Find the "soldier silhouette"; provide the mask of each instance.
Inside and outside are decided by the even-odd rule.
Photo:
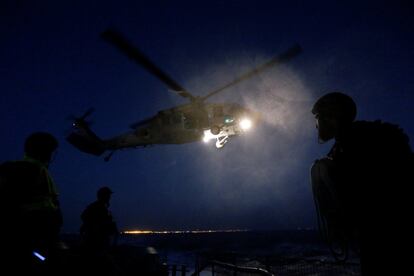
[[[357,110],[356,105],[352,98],[345,94],[338,92],[332,92],[323,96],[314,104],[312,112],[315,116],[319,142],[324,143],[334,138],[335,142],[327,156],[316,161],[311,168],[311,177],[313,190],[319,216],[319,222],[333,250],[337,257],[345,258],[350,246],[355,244],[356,252],[360,253],[362,275],[404,275],[403,271],[408,268],[402,248],[410,237],[408,223],[410,214],[408,210],[408,187],[413,184],[413,155],[409,142],[408,136],[396,125],[380,121],[355,121]]]
[[[19,271],[23,273],[34,272],[41,267],[39,263],[47,263],[59,243],[59,234],[62,223],[62,217],[59,205],[57,189],[49,173],[48,169],[58,145],[56,138],[47,132],[35,132],[26,139],[24,147],[25,156],[22,160],[5,162],[0,167],[0,207],[1,217],[3,221],[0,236],[2,247],[1,263],[13,269],[15,274]]]
[[[83,223],[80,230],[85,248],[92,251],[105,251],[109,249],[111,244],[111,238],[116,238],[118,231],[116,224],[109,210],[111,196],[113,192],[107,187],[102,187],[97,192],[97,200],[89,205],[87,207],[81,214],[81,218]]]

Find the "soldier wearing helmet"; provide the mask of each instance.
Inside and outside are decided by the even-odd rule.
[[[312,112],[315,116],[319,142],[324,143],[334,138],[334,143],[327,156],[315,161],[311,169],[311,179],[318,215],[319,223],[322,227],[335,257],[342,259],[346,259],[348,255],[348,249],[352,246],[361,257],[361,267],[363,275],[402,275],[395,272],[404,267],[398,259],[401,258],[399,247],[409,235],[403,235],[408,227],[405,219],[401,219],[401,215],[409,215],[406,210],[407,183],[413,180],[411,172],[413,168],[413,155],[409,142],[408,136],[396,125],[379,121],[359,121],[355,120],[357,113],[356,104],[350,96],[340,92],[331,92],[318,99],[312,108]]]
[[[97,190],[97,200],[89,205],[87,207],[81,214],[81,218],[83,223],[80,231],[82,236],[84,248],[92,252],[102,252],[108,250],[110,247],[111,238],[115,238],[118,233],[117,227],[109,209],[111,196],[113,193],[109,187],[104,186]]]
[[[357,111],[356,109],[356,105],[352,98],[340,92],[332,92],[320,98],[314,105],[311,112],[314,114],[317,121],[317,126],[320,142],[325,142],[340,135],[346,129],[350,126],[355,119]]]

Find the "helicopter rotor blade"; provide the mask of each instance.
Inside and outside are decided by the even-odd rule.
[[[252,77],[270,67],[287,62],[302,52],[302,49],[300,45],[296,44],[283,53],[275,57],[269,61],[238,77],[231,82],[209,93],[200,99],[204,100],[240,82]]]
[[[81,119],[84,119],[92,114],[95,110],[95,108],[91,107],[81,116]]]
[[[90,126],[94,124],[94,122],[90,120],[86,120],[86,118],[90,116],[95,110],[96,109],[92,107],[87,110],[86,110],[82,116],[78,117],[72,114],[67,117],[65,119],[73,122],[73,126],[78,125],[84,125],[89,127]]]
[[[196,98],[187,91],[167,74],[158,67],[143,53],[136,47],[131,44],[122,34],[112,29],[108,29],[101,34],[102,38],[106,41],[112,44],[116,47],[127,56],[134,61],[146,69],[150,73],[166,84],[170,89],[176,92],[179,96],[193,100]]]

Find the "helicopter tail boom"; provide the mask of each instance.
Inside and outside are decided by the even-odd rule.
[[[73,124],[74,129],[66,138],[67,141],[81,151],[87,153],[99,156],[107,149],[103,140],[98,137],[89,127],[85,121],[83,117],[75,120]]]
[[[73,132],[67,136],[66,139],[67,141],[81,151],[87,153],[99,156],[106,150],[101,139],[97,140],[92,137],[86,136],[79,133]]]

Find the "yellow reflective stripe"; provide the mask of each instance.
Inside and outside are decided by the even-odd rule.
[[[40,167],[40,174],[44,174],[47,183],[45,183],[48,187],[48,195],[42,196],[38,196],[33,198],[31,203],[23,204],[22,209],[30,211],[50,209],[55,210],[59,207],[54,203],[57,198],[58,194],[56,186],[53,180],[48,171],[47,167],[41,162],[28,156],[24,156],[24,161],[29,162],[35,164]],[[38,175],[41,177],[43,175]]]
[[[53,179],[48,172],[49,171],[45,168],[41,169],[43,170],[42,173],[44,173],[46,175],[46,179],[48,187],[49,194],[53,196],[57,196],[58,195],[57,188],[53,180]]]

